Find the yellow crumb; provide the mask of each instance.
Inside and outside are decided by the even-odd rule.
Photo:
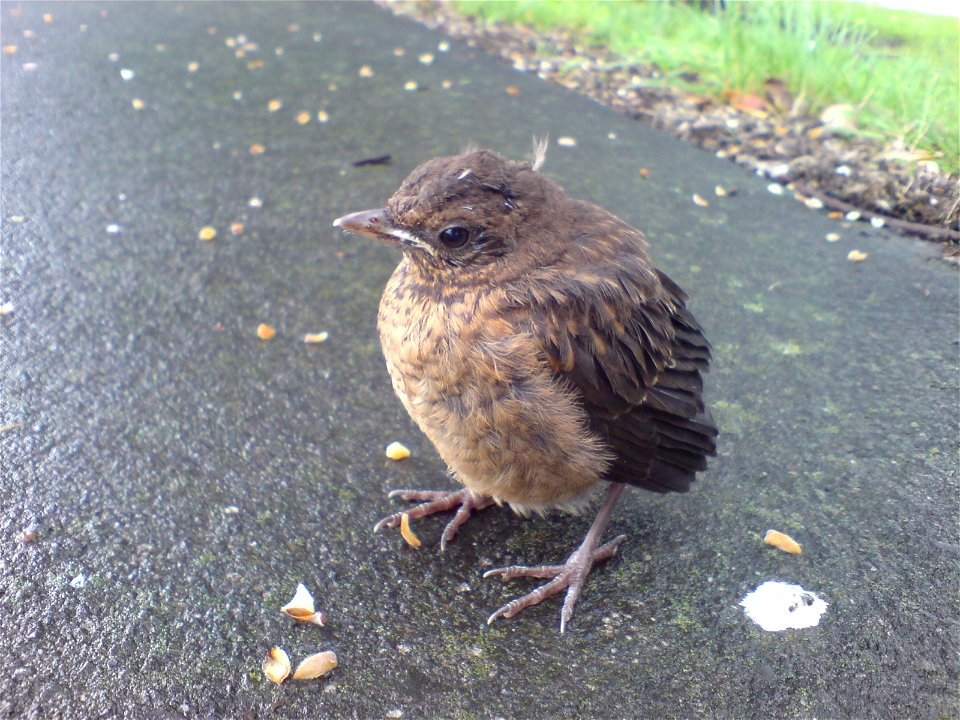
[[[794,554],[802,554],[802,547],[791,537],[783,533],[770,529],[767,532],[764,538],[764,542],[786,552]]]
[[[410,527],[410,521],[409,516],[406,512],[401,515],[400,530],[401,536],[412,548],[419,548],[422,544],[418,537],[415,535]]]

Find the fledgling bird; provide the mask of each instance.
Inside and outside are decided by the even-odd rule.
[[[409,511],[410,520],[456,508],[441,537],[441,551],[473,511],[504,502],[522,514],[558,509],[576,512],[589,505],[598,486],[607,486],[606,495],[582,544],[561,565],[501,568],[484,574],[548,579],[548,583],[498,609],[487,621],[510,616],[566,589],[560,632],[565,631],[585,579],[594,564],[613,556],[625,535],[600,545],[600,540],[625,483],[657,492],[686,492],[715,450],[717,428],[702,399],[702,372],[707,370],[711,352],[699,325],[686,307],[686,294],[649,260],[645,235],[599,206],[569,197],[539,171],[545,146],[536,149],[533,163],[510,161],[486,149],[433,159],[415,168],[383,208],[349,214],[336,220],[333,226],[389,242],[402,250],[403,257],[383,292],[377,324],[392,385],[409,414],[430,439],[463,489],[456,491],[393,491],[390,496],[423,503]],[[401,512],[380,520],[375,529],[399,524]]]

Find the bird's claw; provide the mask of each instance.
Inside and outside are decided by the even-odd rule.
[[[490,570],[484,573],[484,577],[501,576],[505,581],[521,577],[530,577],[550,580],[531,592],[504,605],[488,617],[487,624],[492,624],[498,617],[509,618],[514,616],[524,609],[535,605],[567,588],[567,592],[561,612],[560,632],[564,632],[572,617],[574,608],[583,584],[593,565],[614,556],[620,544],[626,539],[626,535],[621,535],[594,550],[588,559],[583,556],[583,547],[577,549],[563,565],[531,566],[512,566]]]
[[[468,520],[473,510],[483,509],[495,503],[492,497],[474,494],[468,489],[456,491],[394,490],[387,494],[391,499],[396,497],[409,501],[424,501],[407,512],[394,513],[380,520],[374,527],[374,533],[385,527],[397,527],[405,514],[412,520],[457,508],[455,515],[445,527],[440,539],[440,551],[444,551],[447,543],[452,540],[460,526]]]

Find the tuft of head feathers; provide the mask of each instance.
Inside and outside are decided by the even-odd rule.
[[[539,172],[544,163],[546,158],[546,154],[549,142],[549,136],[545,135],[539,138],[534,135],[533,142],[533,155],[531,165],[534,171]]]

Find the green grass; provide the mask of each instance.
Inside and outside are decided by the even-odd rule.
[[[628,62],[655,63],[664,71],[666,83],[691,86],[682,79],[695,72],[699,78],[692,88],[717,97],[726,89],[763,94],[764,79],[779,77],[795,95],[802,95],[808,111],[815,113],[832,104],[853,104],[858,130],[865,135],[885,140],[902,139],[906,146],[943,154],[936,160],[949,172],[960,170],[958,115],[960,108],[960,24],[956,18],[927,16],[916,12],[887,10],[856,3],[795,0],[780,2],[730,0],[726,10],[715,14],[682,4],[661,2],[521,1],[514,2],[459,0],[454,4],[460,11],[483,19],[525,23],[537,29],[560,28],[570,30],[590,43],[602,45]]]

